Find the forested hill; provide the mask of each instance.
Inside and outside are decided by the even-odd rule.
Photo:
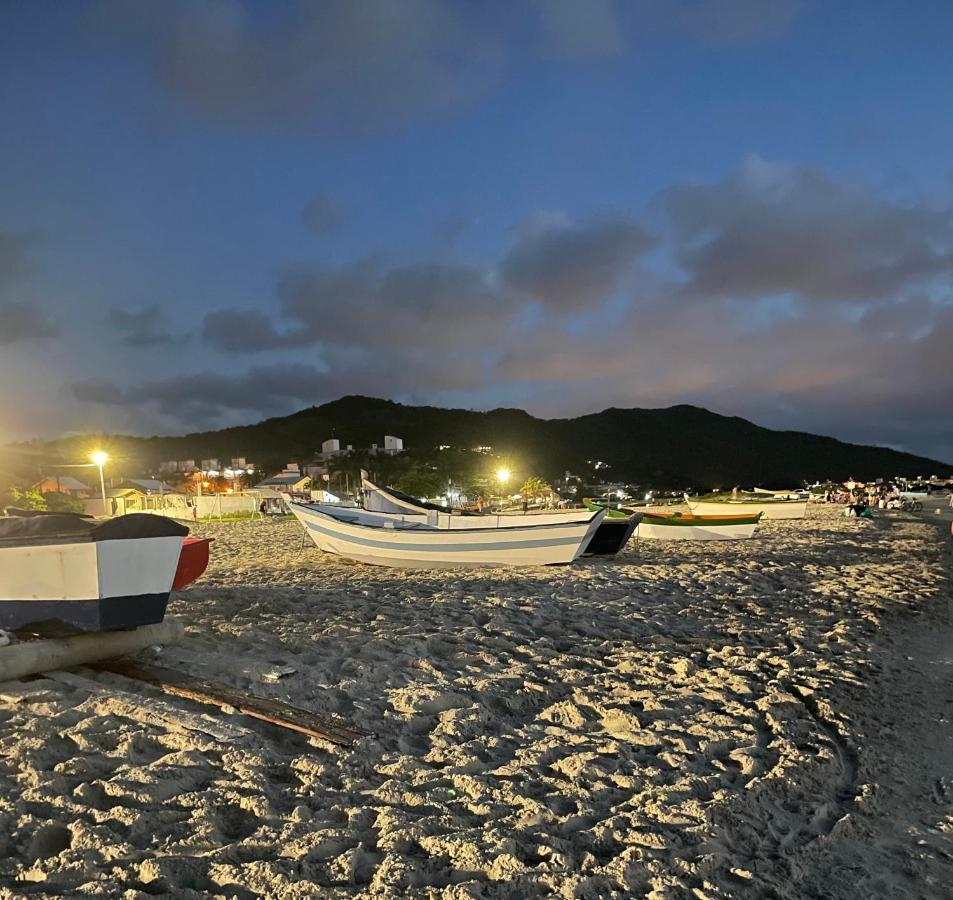
[[[769,430],[737,417],[722,416],[694,406],[682,405],[661,409],[611,409],[571,419],[538,419],[519,409],[498,409],[486,412],[407,405],[369,397],[350,396],[256,424],[176,437],[105,437],[100,440],[131,463],[153,467],[159,460],[215,457],[225,460],[242,455],[270,469],[290,460],[307,461],[319,450],[322,441],[332,436],[359,449],[383,443],[384,434],[398,435],[408,450],[429,451],[441,444],[466,449],[489,445],[494,453],[512,459],[524,470],[552,478],[567,470],[576,471],[599,461],[606,463],[605,476],[611,480],[667,486],[712,486],[798,483],[804,480],[859,478],[951,472],[952,465],[884,448],[857,445],[802,432]],[[67,459],[85,451],[90,438],[70,438],[44,445],[31,445],[35,452]]]

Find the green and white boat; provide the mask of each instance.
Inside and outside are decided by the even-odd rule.
[[[749,539],[753,536],[763,514],[759,512],[737,515],[700,515],[677,512],[670,513],[646,511],[636,533],[639,538],[666,540],[692,540],[697,541]]]

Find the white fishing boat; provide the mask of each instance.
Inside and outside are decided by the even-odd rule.
[[[12,630],[28,629],[50,631],[106,631],[156,623],[163,619],[188,527],[164,517],[136,513],[101,522],[74,515],[14,515],[0,518],[0,628]]]
[[[805,517],[808,503],[807,499],[799,500],[701,500],[685,497],[690,510],[695,515],[709,516],[750,515],[761,513],[764,520],[787,519],[800,519]]]
[[[530,527],[571,522],[588,522],[595,509],[569,510],[534,513],[461,513],[429,504],[390,488],[385,488],[364,477],[362,484],[364,499],[364,512],[377,517],[393,516],[405,521],[425,522],[449,530],[468,530],[472,529]],[[583,556],[611,556],[619,552],[631,538],[641,517],[640,513],[613,518],[610,510],[583,551]],[[333,514],[339,507],[328,506],[324,511]]]
[[[430,521],[420,521],[419,517],[402,518],[360,509],[318,507],[291,501],[288,507],[321,550],[361,562],[403,568],[434,568],[488,566],[537,566],[569,563],[580,556],[604,518],[604,511],[589,515],[587,519],[549,524],[455,529],[442,526],[435,512]]]
[[[763,513],[720,516],[686,514],[678,512],[666,513],[645,511],[636,533],[639,539],[680,540],[707,541],[750,539],[754,534]]]

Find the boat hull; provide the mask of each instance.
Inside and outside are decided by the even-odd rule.
[[[570,563],[579,556],[602,522],[602,516],[597,514],[584,521],[545,525],[455,530],[443,529],[416,523],[388,528],[386,523],[374,526],[341,519],[310,506],[294,503],[289,507],[321,550],[364,563],[401,568],[463,568],[493,566],[537,566]]]
[[[173,591],[180,590],[195,581],[205,573],[209,563],[211,538],[187,537],[183,542],[172,586]]]
[[[692,513],[696,515],[718,516],[741,515],[754,515],[760,512],[764,520],[800,519],[805,517],[807,508],[807,500],[801,501],[783,501],[762,503],[746,501],[701,501],[689,500],[688,504]]]
[[[0,551],[0,628],[15,630],[37,627],[49,630],[107,631],[161,622],[164,616],[182,545],[181,535],[121,540],[70,542],[4,547]]]
[[[430,523],[441,529],[456,530],[484,529],[489,527],[506,528],[560,524],[571,522],[587,522],[598,508],[527,514],[520,513],[455,515],[421,506],[416,506],[411,498],[393,492],[365,479],[363,485],[366,509],[361,511],[370,524],[391,516],[400,521],[418,521]],[[582,556],[614,556],[628,543],[638,523],[638,519],[627,515],[614,516],[615,510],[608,510],[606,518],[593,535]],[[333,508],[324,507],[329,513]]]
[[[583,556],[614,556],[625,547],[639,526],[641,518],[639,514],[624,518],[605,518],[583,552]]]
[[[729,516],[723,517],[646,515],[638,526],[637,535],[639,539],[660,540],[682,540],[701,541],[750,539],[754,535],[761,516]]]

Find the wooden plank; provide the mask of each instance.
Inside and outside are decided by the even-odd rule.
[[[97,665],[98,668],[155,685],[166,693],[223,708],[232,708],[247,716],[343,746],[351,746],[359,739],[372,733],[356,727],[339,718],[322,716],[277,700],[251,695],[231,686],[162,667],[144,665],[125,660],[110,660]]]

